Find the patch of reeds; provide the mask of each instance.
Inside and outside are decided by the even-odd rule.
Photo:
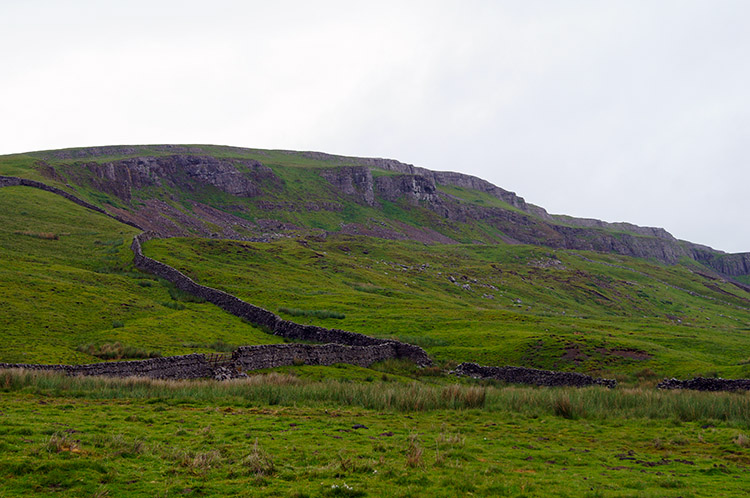
[[[207,300],[201,297],[179,289],[168,283],[168,292],[171,298],[175,301],[182,302],[203,303]]]
[[[459,384],[436,386],[419,383],[374,382],[360,383],[332,380],[320,381],[302,380],[292,375],[273,373],[220,382],[209,380],[176,381],[141,378],[70,377],[50,372],[16,369],[0,370],[0,391],[17,391],[27,388],[45,395],[99,399],[159,399],[167,403],[188,401],[213,403],[217,405],[354,406],[377,410],[405,412],[415,411],[476,409],[493,412],[511,412],[531,416],[554,416],[584,419],[638,418],[649,419],[669,419],[677,421],[719,421],[741,428],[750,428],[750,397],[743,393],[680,391],[663,391],[643,388],[607,389],[599,387],[579,388],[491,387]],[[746,437],[741,437],[738,444],[746,444]]]
[[[246,468],[249,473],[258,476],[268,476],[273,475],[276,471],[276,467],[270,454],[260,447],[256,437],[252,450],[241,462],[242,466]]]

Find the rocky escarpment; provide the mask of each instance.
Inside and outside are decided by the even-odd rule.
[[[452,372],[456,375],[482,379],[492,379],[510,383],[516,383],[550,387],[555,386],[565,386],[582,387],[598,385],[610,388],[615,388],[617,381],[610,379],[596,378],[583,374],[572,372],[561,372],[509,366],[504,367],[482,366],[472,363],[462,363]]]
[[[478,178],[451,172],[434,172],[390,160],[378,159],[360,159],[359,162],[376,169],[386,169],[398,174],[378,176],[374,179],[375,200],[395,201],[404,200],[408,203],[426,208],[449,220],[463,223],[482,222],[496,228],[505,235],[503,241],[546,246],[558,249],[587,250],[619,254],[632,257],[649,258],[672,264],[685,257],[700,261],[727,276],[750,275],[750,253],[726,255],[707,247],[675,239],[670,233],[661,228],[639,226],[628,223],[610,223],[592,219],[582,219],[564,216],[550,216],[542,209],[527,204],[520,198]],[[440,191],[439,185],[452,185],[489,193],[519,209],[514,210],[466,202]],[[326,176],[334,186],[343,185],[340,191],[354,196],[366,194],[368,204],[372,197],[367,189],[372,183],[352,179],[346,180],[346,176],[356,170],[359,177],[366,176],[362,168],[347,167],[340,170],[337,176],[327,171]],[[356,184],[358,188],[349,187]]]
[[[661,238],[673,241],[677,241],[669,232],[662,228],[654,227],[645,227],[623,222],[611,223],[596,219],[584,218],[579,218],[563,215],[553,215],[551,218],[558,223],[572,225],[577,227],[592,228],[596,228],[619,231],[620,232],[627,232],[643,236]]]
[[[430,204],[439,202],[439,195],[435,183],[426,177],[418,175],[396,175],[394,176],[381,176],[376,178],[376,186],[379,196],[383,199],[390,201],[396,201],[402,198],[413,204],[425,203]]]
[[[220,159],[205,155],[190,155],[177,154],[168,156],[138,157],[109,162],[88,162],[57,166],[53,168],[46,164],[46,170],[56,169],[56,174],[68,177],[76,184],[90,184],[101,191],[115,196],[129,203],[135,190],[153,186],[182,189],[192,191],[201,185],[210,185],[232,195],[242,197],[253,197],[261,194],[263,186],[280,186],[280,181],[271,169],[254,160]]]
[[[344,164],[355,164],[361,167],[397,173],[410,176],[421,177],[432,185],[446,185],[472,189],[487,193],[517,208],[535,215],[547,218],[551,218],[543,208],[529,204],[525,200],[514,193],[503,189],[487,181],[474,176],[456,172],[446,172],[434,171],[391,159],[375,158],[359,158],[340,156],[317,152],[303,152],[302,155],[311,159],[329,161]]]
[[[746,275],[750,274],[750,253],[723,254],[709,251],[698,251],[696,259],[715,269],[725,275],[734,276]]]

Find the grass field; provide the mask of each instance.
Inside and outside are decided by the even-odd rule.
[[[57,496],[381,496],[393,497],[466,496],[630,496],[656,497],[743,496],[750,490],[748,420],[750,405],[746,395],[641,390],[497,388],[474,385],[433,387],[417,384],[326,382],[304,381],[288,375],[270,374],[227,383],[84,379],[7,372],[0,375],[2,450],[0,496],[26,496],[51,493]]]

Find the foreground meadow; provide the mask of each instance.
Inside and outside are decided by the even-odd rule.
[[[127,379],[72,378],[7,370],[0,375],[0,496],[54,495],[59,496],[377,496],[395,497],[470,496],[746,496],[750,491],[750,401],[745,394],[661,392],[650,389],[542,389],[470,384],[433,386],[380,379],[365,383],[305,380],[288,374],[271,373],[219,384],[212,381],[174,382]]]

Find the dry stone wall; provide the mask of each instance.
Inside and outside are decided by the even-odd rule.
[[[381,344],[362,346],[350,346],[338,344],[313,345],[309,344],[287,344],[244,346],[234,351],[228,361],[215,362],[203,354],[194,354],[142,360],[116,362],[106,362],[82,365],[57,365],[0,363],[0,369],[9,369],[20,368],[29,370],[61,372],[73,376],[147,377],[157,379],[231,378],[237,376],[240,372],[300,364],[313,365],[329,365],[344,363],[366,367],[383,360],[396,357],[398,353],[397,344],[392,341]]]
[[[587,375],[574,372],[560,372],[511,366],[501,367],[483,366],[473,363],[461,363],[452,373],[457,375],[483,379],[493,379],[511,383],[527,384],[541,386],[566,386],[581,387],[599,385],[613,389],[616,385],[616,381],[611,379],[595,378]]]
[[[344,363],[367,367],[374,363],[395,357],[397,353],[393,342],[375,345],[363,346],[349,346],[338,344],[313,345],[305,344],[286,344],[270,346],[244,346],[237,349],[233,354],[234,364],[242,370],[255,370],[296,364],[315,365],[330,365],[338,363]]]
[[[106,362],[82,365],[50,365],[28,364],[14,364],[0,363],[0,369],[17,368],[62,372],[70,375],[124,377],[136,376],[163,379],[187,379],[213,376],[213,368],[206,358],[204,354],[190,354],[192,355],[174,356],[144,360],[139,360],[116,362]]]
[[[663,389],[684,389],[704,391],[750,391],[750,379],[733,379],[711,378],[696,377],[688,380],[666,379],[658,384],[656,388]]]

